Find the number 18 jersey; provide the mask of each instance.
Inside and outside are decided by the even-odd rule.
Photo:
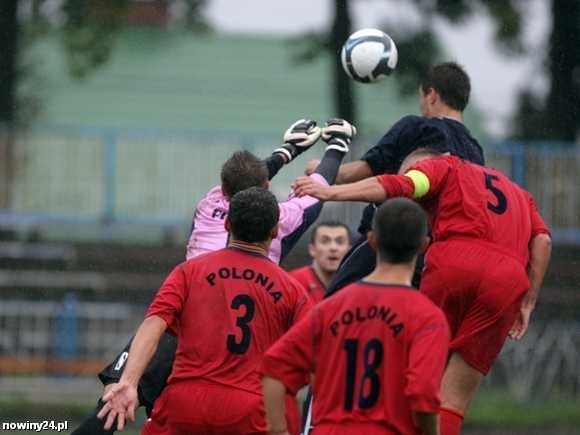
[[[269,349],[264,357],[262,368],[263,374],[280,380],[291,393],[303,386],[306,373],[314,372],[313,398],[314,434],[365,433],[418,434],[412,419],[412,411],[437,413],[440,405],[439,390],[449,344],[449,332],[445,317],[439,308],[412,287],[378,284],[360,281],[345,288],[332,297],[316,305],[310,313]]]
[[[147,317],[155,315],[160,317],[169,325],[176,324],[178,343],[173,370],[168,383],[185,380],[202,380],[260,395],[262,390],[259,367],[264,352],[298,320],[306,314],[313,304],[300,284],[274,263],[248,246],[228,248],[194,258],[176,267],[162,285],[147,312]]]

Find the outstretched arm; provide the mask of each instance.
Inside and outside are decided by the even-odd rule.
[[[342,185],[324,186],[320,184],[308,177],[301,177],[296,180],[294,187],[296,194],[300,196],[305,195],[309,195],[324,201],[351,201],[374,202],[383,202],[387,197],[386,192],[375,176],[357,182]]]
[[[274,150],[271,156],[264,160],[268,170],[270,181],[284,165],[290,162],[317,142],[321,135],[321,129],[317,125],[316,121],[308,119],[300,119],[292,124],[286,131],[283,136],[284,144]]]
[[[358,160],[352,162],[346,163],[341,165],[339,169],[336,181],[336,184],[342,184],[351,183],[365,179],[374,175],[371,168],[366,161],[362,160]]]
[[[102,419],[106,417],[104,428],[107,430],[111,429],[116,420],[118,430],[123,430],[126,420],[135,422],[135,410],[138,404],[138,395],[137,390],[139,381],[157,348],[161,336],[166,329],[167,325],[164,320],[157,316],[152,316],[145,319],[138,330],[130,348],[127,364],[119,382],[112,387],[103,397],[105,404],[97,416]]]

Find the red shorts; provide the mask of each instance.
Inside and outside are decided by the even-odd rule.
[[[156,402],[150,418],[143,427],[141,435],[183,435],[188,434],[211,435],[230,435],[267,434],[266,427],[265,412],[262,396],[231,388],[207,382],[178,382],[167,386]],[[299,435],[299,420],[298,405],[294,396],[286,395],[286,415],[289,432],[293,435]]]
[[[445,312],[451,331],[451,349],[457,352],[470,365],[485,375],[499,354],[519,311],[522,298],[529,288],[529,281],[523,265],[516,258],[501,252],[488,243],[479,241],[451,240],[436,243],[429,248],[426,255],[426,263],[421,282],[420,290]]]
[[[401,431],[391,430],[385,425],[373,423],[364,423],[342,422],[333,424],[329,423],[315,425],[311,432],[312,435],[336,435],[353,434],[376,435],[393,435],[400,434]],[[410,433],[407,435],[412,435],[415,433]]]

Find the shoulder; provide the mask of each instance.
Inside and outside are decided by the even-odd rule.
[[[292,277],[297,278],[301,278],[309,275],[310,273],[310,266],[305,266],[297,268],[296,268],[289,271],[288,272]]]
[[[416,320],[419,326],[429,324],[447,324],[446,318],[442,310],[426,296],[418,291],[412,293],[412,305],[414,312],[413,316]]]

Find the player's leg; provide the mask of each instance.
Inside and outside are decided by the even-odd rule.
[[[167,332],[161,337],[157,350],[140,381],[139,386],[139,406],[145,406],[147,411],[147,415],[149,415],[155,401],[162,391],[166,384],[171,371],[176,349],[177,342],[175,336]],[[109,387],[119,380],[123,372],[130,348],[131,342],[130,340],[121,353],[104,369],[97,375],[105,387],[103,394],[104,395]],[[115,432],[113,429],[105,431],[103,427],[103,421],[96,417],[103,405],[100,397],[97,406],[71,434],[78,435],[109,435]]]
[[[100,398],[96,407],[75,430],[70,435],[111,435],[114,433],[114,429],[106,430],[103,428],[104,424],[103,420],[99,419],[97,416],[104,404]]]
[[[464,416],[484,376],[481,372],[471,366],[457,353],[453,352],[444,373],[441,388],[441,406],[440,419],[441,435],[459,435]]]

